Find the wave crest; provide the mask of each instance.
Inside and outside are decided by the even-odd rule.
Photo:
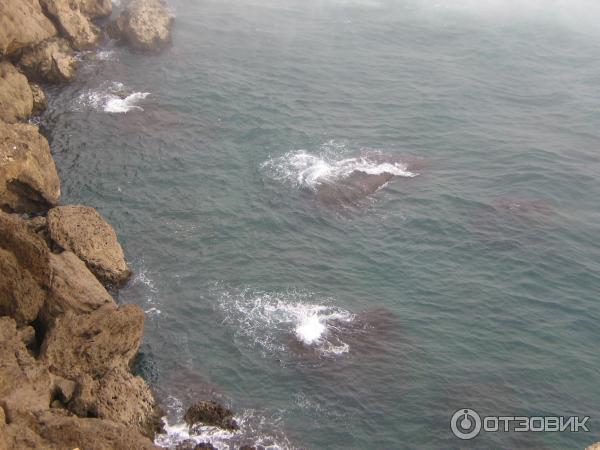
[[[272,178],[289,183],[297,187],[315,190],[324,183],[330,183],[347,178],[352,174],[358,172],[370,175],[388,174],[403,177],[416,177],[416,173],[409,171],[407,166],[399,161],[386,160],[379,154],[377,158],[372,154],[348,157],[344,145],[336,145],[334,141],[330,141],[322,146],[320,152],[316,154],[310,153],[305,150],[291,151],[280,157],[272,158],[260,165]]]
[[[315,302],[314,295],[296,291],[281,293],[267,293],[246,290],[238,293],[224,292],[218,305],[225,315],[225,321],[234,324],[236,328],[236,336],[240,342],[246,344],[249,340],[266,354],[273,354],[285,359],[285,354],[313,351],[322,356],[338,356],[349,352],[350,348],[337,332],[340,327],[353,322],[355,317],[353,313],[338,307],[329,305],[329,299],[319,299],[319,303]]]
[[[75,103],[75,110],[84,110],[89,108],[110,113],[125,113],[136,110],[143,111],[143,108],[138,104],[150,94],[149,92],[134,92],[128,95],[124,95],[128,91],[122,83],[118,82],[112,82],[98,89],[85,91],[78,97]]]

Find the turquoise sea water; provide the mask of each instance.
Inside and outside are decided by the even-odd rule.
[[[181,409],[202,398],[216,398],[234,408],[243,430],[235,435],[204,429],[197,437],[227,449],[256,442],[283,448],[340,449],[575,449],[600,440],[598,328],[600,280],[600,153],[600,9],[593,2],[357,0],[172,0],[176,16],[173,47],[157,56],[139,54],[107,44],[97,53],[83,55],[79,79],[69,87],[49,88],[51,107],[41,121],[48,134],[62,180],[64,202],[92,204],[115,226],[136,276],[118,295],[119,301],[139,304],[147,313],[145,338],[137,370],[154,386],[168,413],[171,434],[160,441],[174,443],[181,435]],[[473,408],[483,415],[590,415],[590,433],[484,433],[472,441],[459,441],[450,432],[450,417],[459,408]],[[323,202],[317,191],[324,180],[336,184],[355,167],[378,172],[388,160],[400,175],[369,197],[344,205]]]

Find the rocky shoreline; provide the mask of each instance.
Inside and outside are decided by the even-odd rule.
[[[77,51],[92,48],[106,37],[96,20],[112,15],[112,0],[3,0],[0,4],[0,449],[151,449],[155,432],[160,431],[162,413],[152,392],[143,379],[130,373],[143,335],[144,313],[137,305],[118,305],[108,291],[125,283],[131,274],[115,232],[94,208],[85,205],[60,205],[60,182],[48,142],[36,126],[26,121],[44,110],[47,104],[42,85],[69,82],[77,76]],[[136,49],[155,52],[170,43],[171,16],[162,0],[132,0],[118,17],[107,25],[110,36]]]

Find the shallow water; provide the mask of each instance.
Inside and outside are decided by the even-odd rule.
[[[147,312],[145,339],[137,368],[156,389],[169,414],[170,435],[160,442],[171,442],[186,431],[177,425],[188,403],[209,396],[232,406],[241,422],[243,432],[233,435],[206,428],[197,436],[227,448],[253,442],[285,448],[549,448],[581,448],[597,439],[600,358],[596,350],[600,283],[599,225],[600,55],[599,8],[593,2],[489,1],[265,0],[170,1],[177,18],[172,49],[152,57],[107,44],[96,54],[83,55],[79,79],[67,88],[49,89],[51,105],[41,122],[49,136],[63,184],[63,202],[92,204],[115,226],[135,274],[118,299],[138,304]],[[465,406],[485,415],[591,415],[591,433],[487,433],[470,442],[459,441],[450,432],[450,416]],[[332,203],[355,169],[374,176],[395,170],[392,180]]]

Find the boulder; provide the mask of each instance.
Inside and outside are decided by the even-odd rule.
[[[97,44],[101,36],[100,29],[95,25],[91,21],[80,9],[80,2],[69,0],[40,0],[45,11],[56,23],[62,35],[70,41],[74,48],[81,50],[92,47]]]
[[[106,17],[110,15],[112,11],[112,0],[79,0],[79,8],[81,12],[92,19],[97,18]]]
[[[2,61],[0,64],[0,120],[9,123],[13,123],[27,119],[32,114],[33,104],[33,98],[32,91],[26,77],[21,73],[8,61]]]
[[[46,292],[40,288],[31,275],[29,271],[20,266],[14,254],[0,248],[0,273],[2,273],[2,280],[0,280],[0,314],[13,316],[21,325],[35,320],[44,301],[46,296]]]
[[[593,444],[585,448],[587,449],[584,450],[600,450],[600,442]]]
[[[72,401],[68,405],[68,409],[81,417],[96,417],[108,420],[131,427],[146,436],[152,438],[156,432],[162,431],[162,425],[161,420],[162,412],[158,407],[151,391],[142,378],[133,375],[125,369],[118,367],[110,371],[98,381],[87,375],[81,376],[78,381],[78,385]]]
[[[52,271],[52,281],[47,298],[40,311],[40,321],[49,327],[56,317],[60,316],[70,311],[76,314],[85,314],[106,306],[117,308],[116,302],[82,261],[73,252],[65,251],[60,254],[50,254],[50,267]]]
[[[7,250],[13,254],[21,266],[30,272],[35,281],[46,290],[50,286],[51,276],[51,272],[49,268],[49,256],[48,249],[40,238],[32,233],[26,222],[16,215],[4,213],[0,211],[0,248]]]
[[[52,23],[43,13],[38,0],[2,0],[0,3],[0,56],[9,56],[23,48],[36,45],[49,38],[56,35],[56,30]]]
[[[37,127],[29,124],[6,124],[0,121],[0,208],[6,211],[25,212],[33,212],[43,210],[56,203],[60,195],[60,182],[47,140],[40,134]]]
[[[218,403],[212,400],[207,401],[201,401],[191,406],[186,412],[184,416],[184,420],[190,427],[199,424],[204,424],[219,427],[228,430],[235,430],[239,429],[238,425],[234,419],[232,411],[224,407]]]
[[[49,266],[49,252],[43,241],[29,230],[22,219],[0,212],[0,274],[0,315],[8,315],[14,318],[18,324],[26,324],[36,319],[47,296],[47,290],[50,285],[51,273]]]
[[[157,51],[168,45],[171,41],[171,29],[173,18],[169,12],[165,3],[161,0],[133,0],[115,21],[111,22],[107,29],[109,36],[114,39],[122,40],[134,48],[150,51]]]
[[[51,38],[34,47],[26,49],[23,53],[18,63],[19,66],[30,80],[58,83],[71,81],[75,77],[76,59],[73,51],[66,40],[62,38]]]
[[[79,376],[88,375],[94,378],[99,378],[116,368],[128,369],[138,351],[143,331],[144,313],[137,305],[123,305],[117,309],[110,307],[103,307],[88,314],[78,315],[70,311],[56,318],[46,334],[40,353],[42,359],[48,364],[50,371],[55,374],[71,380],[77,380]]]
[[[49,408],[53,387],[53,380],[46,367],[38,362],[28,351],[17,329],[16,322],[10,317],[0,317],[0,402],[6,416],[6,422],[10,423],[17,420],[26,419],[31,411],[39,411]]]
[[[57,450],[57,447],[50,444],[23,423],[12,423],[7,425],[0,438],[0,450],[33,449],[38,450]]]
[[[51,209],[48,214],[48,228],[51,239],[63,248],[74,253],[85,262],[88,267],[97,277],[100,281],[110,284],[117,285],[121,284],[129,278],[131,272],[125,260],[123,251],[118,241],[114,230],[100,215],[94,208],[81,205],[67,205]]]
[[[33,104],[32,115],[39,115],[47,109],[48,105],[47,99],[42,87],[35,83],[30,83],[30,87],[32,94]]]
[[[35,432],[45,443],[45,447],[34,447],[41,449],[66,449],[70,450],[78,448],[88,450],[104,450],[108,449],[115,450],[161,450],[148,439],[129,427],[97,418],[82,418],[74,417],[65,410],[53,409],[36,414],[32,428]]]

